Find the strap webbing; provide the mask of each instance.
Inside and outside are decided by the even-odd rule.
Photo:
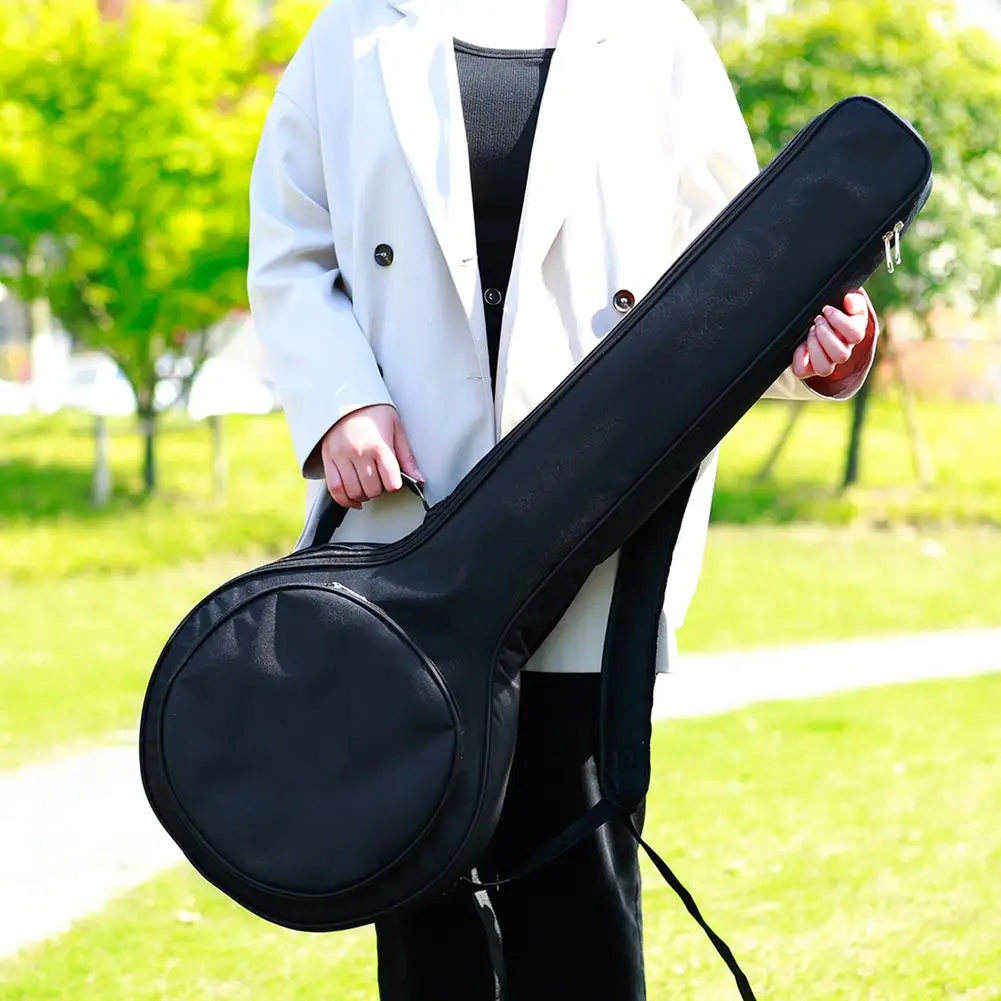
[[[698,475],[696,470],[622,547],[607,629],[602,668],[602,700],[599,757],[599,782],[603,796],[615,802],[630,832],[712,942],[735,979],[743,1001],[754,1001],[754,993],[727,944],[707,925],[691,895],[656,852],[642,838],[631,816],[648,792],[650,777],[650,748],[656,665],[657,632],[667,581],[683,518]]]
[[[602,799],[586,813],[535,852],[518,870],[502,879],[491,881],[480,881],[475,869],[471,877],[462,877],[474,890],[486,936],[498,991],[497,1000],[503,1001],[504,993],[505,969],[500,931],[492,908],[485,914],[482,897],[489,901],[486,891],[520,879],[554,861],[575,845],[610,821],[623,822],[633,837],[644,850],[660,874],[681,900],[688,912],[703,930],[735,979],[742,1001],[757,1001],[748,980],[727,944],[705,921],[693,897],[659,855],[641,836],[630,813],[619,808],[606,799]]]
[[[743,1001],[756,1001],[752,988],[728,946],[705,921],[692,896],[663,860],[641,836],[632,815],[646,795],[650,780],[650,751],[657,637],[666,584],[683,517],[698,474],[694,473],[621,548],[603,655],[600,732],[598,766],[602,798],[587,812],[539,848],[515,872],[493,882],[480,881],[476,872],[464,881],[486,898],[486,891],[524,877],[550,863],[610,821],[622,822],[702,929],[734,977]],[[482,915],[498,985],[503,985],[504,965],[498,929]]]
[[[602,799],[560,833],[546,842],[538,849],[516,870],[504,878],[490,882],[480,881],[475,877],[462,877],[462,881],[479,890],[496,888],[524,878],[554,861],[575,845],[593,833],[620,813],[617,807],[606,799]]]
[[[329,543],[335,531],[340,527],[346,516],[347,510],[336,503],[325,489],[320,500],[322,509],[318,517],[311,537],[305,543],[305,549]],[[415,480],[405,473],[401,473],[403,485],[411,491],[421,501],[425,514],[431,509],[422,491],[423,484]]]
[[[650,781],[650,752],[658,631],[669,571],[684,515],[698,473],[693,473],[621,547],[603,651],[598,775],[601,794],[626,811],[634,811],[646,796]]]
[[[485,934],[488,952],[494,976],[494,1001],[505,1001],[507,988],[506,983],[506,966],[504,958],[502,934],[495,910],[487,892],[484,888],[473,893],[474,902]],[[474,880],[478,878],[477,870],[473,869],[472,874]]]
[[[691,916],[699,924],[734,977],[741,997],[743,1001],[757,1001],[748,980],[727,944],[712,930],[703,917],[693,897],[659,855],[642,837],[630,817],[626,816],[625,821],[630,832],[643,849],[662,876],[682,901]]]

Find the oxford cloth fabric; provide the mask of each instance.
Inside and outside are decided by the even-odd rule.
[[[469,160],[451,31],[436,0],[335,0],[320,14],[279,82],[252,173],[249,291],[255,325],[281,396],[299,463],[309,482],[306,535],[324,487],[316,445],[340,417],[368,405],[393,404],[402,418],[432,503],[445,497],[481,457],[533,409],[622,319],[614,304],[620,290],[641,298],[699,232],[758,170],[753,148],[724,68],[700,25],[681,0],[570,0],[542,99],[499,344],[496,393],[492,395],[483,296],[478,271]],[[526,669],[555,672],[599,671],[617,556],[598,567]],[[674,639],[699,579],[717,462],[716,450],[705,459],[687,510],[666,591],[657,667],[664,671],[676,653]],[[418,526],[424,513],[414,497],[404,490],[348,512],[336,540],[390,543]],[[818,398],[788,370],[766,395],[787,398]]]

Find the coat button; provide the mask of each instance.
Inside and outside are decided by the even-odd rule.
[[[499,306],[503,300],[503,295],[497,288],[488,288],[484,293],[484,300],[488,306]]]
[[[635,304],[635,297],[632,292],[625,290],[618,290],[613,297],[613,306],[616,311],[623,314],[632,309]]]
[[[382,267],[388,267],[393,263],[394,255],[392,247],[387,244],[380,244],[375,248],[374,257],[377,264]]]

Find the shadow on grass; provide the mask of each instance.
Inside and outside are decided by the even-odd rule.
[[[16,417],[0,416],[0,440],[12,442],[28,440],[34,438],[41,440],[51,440],[53,436],[67,435],[76,438],[92,438],[95,425],[95,417],[82,411],[70,409],[58,413],[44,415],[34,414]],[[127,417],[106,418],[106,425],[110,433],[116,435],[134,433],[136,428],[135,418]]]
[[[58,464],[40,465],[20,459],[4,461],[0,467],[0,526],[6,521],[38,522],[70,516],[76,519],[102,520],[147,504],[146,495],[116,486],[106,506],[98,508],[92,504],[92,472],[81,467]]]
[[[141,491],[113,481],[113,492],[107,504],[99,508],[92,504],[92,470],[64,464],[37,464],[21,458],[0,463],[0,526],[9,521],[36,523],[68,517],[98,522],[145,506],[152,500]],[[717,485],[713,498],[712,519],[715,524],[746,525],[785,525],[804,521],[819,520],[829,523],[849,523],[857,512],[854,504],[846,497],[813,485],[764,484],[754,485],[721,483]],[[160,490],[156,498],[157,502],[172,501],[191,505],[199,502],[191,496],[172,497]]]
[[[856,504],[848,497],[832,489],[811,485],[723,483],[717,483],[712,506],[712,521],[717,524],[745,525],[758,524],[784,525],[806,521],[820,521],[830,524],[847,524],[857,515]]]

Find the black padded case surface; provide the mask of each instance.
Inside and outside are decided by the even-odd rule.
[[[141,723],[140,754],[144,788],[160,821],[201,874],[246,908],[281,925],[316,931],[352,927],[425,900],[471,870],[493,831],[501,805],[516,734],[520,670],[557,622],[590,572],[642,527],[785,369],[817,312],[866,280],[884,262],[887,244],[906,229],[931,192],[930,152],[911,127],[877,102],[860,96],[840,103],[812,122],[715,220],[617,327],[536,410],[493,449],[411,535],[389,546],[317,545],[232,580],[194,607],[165,646],[149,682]]]

